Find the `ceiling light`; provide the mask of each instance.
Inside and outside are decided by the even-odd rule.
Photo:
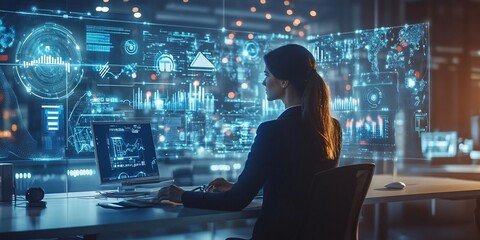
[[[256,12],[256,8],[255,7],[251,7],[250,10],[252,12]]]
[[[266,19],[270,20],[272,17],[273,16],[269,13],[266,13],[265,16]]]
[[[311,16],[314,17],[318,14],[317,13],[315,10],[311,10],[310,13]]]
[[[298,34],[300,37],[304,37],[305,33],[303,31],[299,31]]]
[[[104,7],[98,6],[94,9],[98,12],[108,12],[109,10],[109,8],[108,7]]]
[[[108,3],[110,1],[108,0],[103,0],[104,3]]]
[[[143,15],[139,12],[136,12],[133,14],[135,18],[139,18]]]
[[[290,32],[291,31],[291,27],[287,25],[284,29],[285,29],[286,32]]]
[[[139,11],[139,8],[137,7],[133,7],[132,9],[132,13],[133,12],[135,13]]]
[[[293,13],[294,12],[290,9],[289,9],[285,12],[289,15],[292,15]]]
[[[285,7],[286,6],[289,6],[290,5],[290,1],[286,0],[284,2]]]
[[[266,4],[266,0],[260,0],[261,5],[262,4]]]
[[[250,33],[250,35],[249,33],[247,37],[249,38],[247,39],[251,39],[250,40],[254,38],[254,35]]]
[[[237,21],[236,22],[236,26],[241,27],[242,26],[242,22],[243,21],[239,20]]]
[[[293,22],[294,27],[295,26],[297,26],[301,23],[300,19],[296,18]]]

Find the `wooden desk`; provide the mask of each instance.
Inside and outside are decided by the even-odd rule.
[[[37,238],[79,235],[83,235],[88,239],[94,239],[97,234],[108,234],[109,232],[128,231],[192,224],[252,218],[257,217],[260,211],[260,205],[252,204],[250,208],[237,212],[216,211],[210,210],[185,208],[178,206],[165,206],[153,208],[116,210],[98,207],[96,203],[108,201],[104,199],[95,199],[91,197],[81,197],[80,193],[50,195],[47,200],[47,208],[41,209],[35,208],[27,209],[24,204],[0,204],[0,239]],[[375,175],[366,198],[364,204],[375,204],[379,206],[392,202],[396,202],[431,199],[476,199],[480,198],[480,182],[447,178],[402,176],[394,177],[390,175]],[[387,183],[393,181],[403,181],[408,185],[402,190],[390,190],[383,187]],[[375,226],[380,233],[377,237],[381,240],[382,236],[381,231],[385,231],[386,227],[381,226],[380,216],[375,218],[380,224]],[[476,217],[480,216],[476,209]],[[476,206],[480,206],[479,199]]]

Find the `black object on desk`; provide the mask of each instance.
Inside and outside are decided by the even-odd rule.
[[[28,202],[27,205],[27,207],[38,207],[42,208],[46,207],[46,202],[44,201],[42,201],[44,197],[45,193],[43,189],[39,187],[33,187],[28,189],[25,196]]]

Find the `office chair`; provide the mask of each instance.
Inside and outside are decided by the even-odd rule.
[[[366,164],[362,164],[343,166],[319,172],[314,175],[311,186],[309,203],[305,209],[305,228],[303,232],[298,233],[298,239],[326,239],[330,240],[335,239],[354,240],[358,238],[358,222],[361,208],[369,188],[374,172],[375,164],[370,163]],[[242,238],[228,238],[225,240],[239,240]]]
[[[323,171],[315,174],[312,182],[310,202],[306,212],[307,219],[305,224],[306,228],[304,234],[306,234],[303,239],[358,239],[358,224],[361,207],[368,191],[373,175],[375,166],[372,162],[368,164],[362,164],[343,166]]]

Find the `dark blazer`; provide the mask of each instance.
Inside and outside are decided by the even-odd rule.
[[[312,131],[303,124],[301,118],[302,108],[298,106],[287,109],[276,120],[265,122],[259,125],[256,136],[244,168],[237,181],[229,191],[220,193],[185,192],[182,196],[182,200],[185,207],[189,207],[236,211],[242,209],[248,205],[263,186],[264,190],[262,210],[255,225],[253,233],[253,239],[296,239],[302,228],[301,222],[304,217],[304,208],[307,204],[308,192],[313,176],[317,172],[338,166],[339,159],[327,160],[323,148],[323,144],[312,135]],[[335,120],[340,135],[341,137],[341,129],[339,123]],[[341,146],[341,138],[338,144]]]

